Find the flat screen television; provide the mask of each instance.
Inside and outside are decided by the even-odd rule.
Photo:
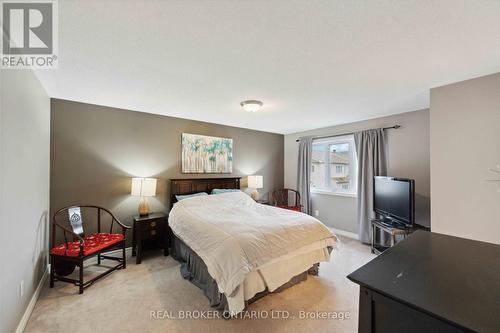
[[[409,226],[414,223],[414,180],[402,178],[375,176],[374,179],[374,201],[373,203],[374,211],[380,215],[385,222],[392,223],[397,223]]]

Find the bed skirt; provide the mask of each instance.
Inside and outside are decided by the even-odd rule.
[[[173,258],[181,263],[180,271],[183,278],[188,280],[202,290],[208,299],[210,306],[222,311],[224,313],[229,313],[228,303],[225,295],[220,293],[216,281],[209,275],[207,267],[201,258],[181,240],[172,233],[171,236],[171,251],[170,253]],[[319,271],[319,263],[313,265],[310,269],[293,277],[286,283],[272,292],[273,293],[282,291],[307,279],[307,274],[318,275]],[[258,293],[250,299],[245,301],[245,305],[250,304],[270,293],[267,289]]]

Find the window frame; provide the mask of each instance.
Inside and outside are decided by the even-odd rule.
[[[328,144],[330,148],[330,146],[334,144],[344,143],[348,142],[350,147],[349,156],[349,174],[351,177],[351,183],[353,188],[353,192],[348,192],[336,191],[332,188],[328,189],[313,187],[311,185],[310,189],[311,193],[315,193],[320,194],[337,196],[350,197],[357,197],[357,180],[358,164],[355,144],[354,139],[354,135],[344,135],[335,137],[325,138],[314,140],[312,144]],[[325,164],[329,167],[325,167],[325,179],[331,181],[330,154],[326,154],[325,159]]]

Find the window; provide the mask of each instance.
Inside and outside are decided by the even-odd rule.
[[[354,137],[352,135],[318,140],[313,141],[311,177],[311,187],[312,191],[355,195],[356,191],[357,161],[355,152]]]

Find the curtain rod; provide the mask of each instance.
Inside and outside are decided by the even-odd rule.
[[[350,132],[348,133],[344,133],[332,135],[318,136],[320,137],[313,137],[313,139],[321,139],[326,138],[337,137],[341,136],[350,135],[354,134],[354,132]],[[393,125],[395,126],[387,127],[383,128],[383,130],[394,129],[398,129],[402,126],[398,125]],[[299,142],[300,140],[301,139],[297,139],[296,142]]]

